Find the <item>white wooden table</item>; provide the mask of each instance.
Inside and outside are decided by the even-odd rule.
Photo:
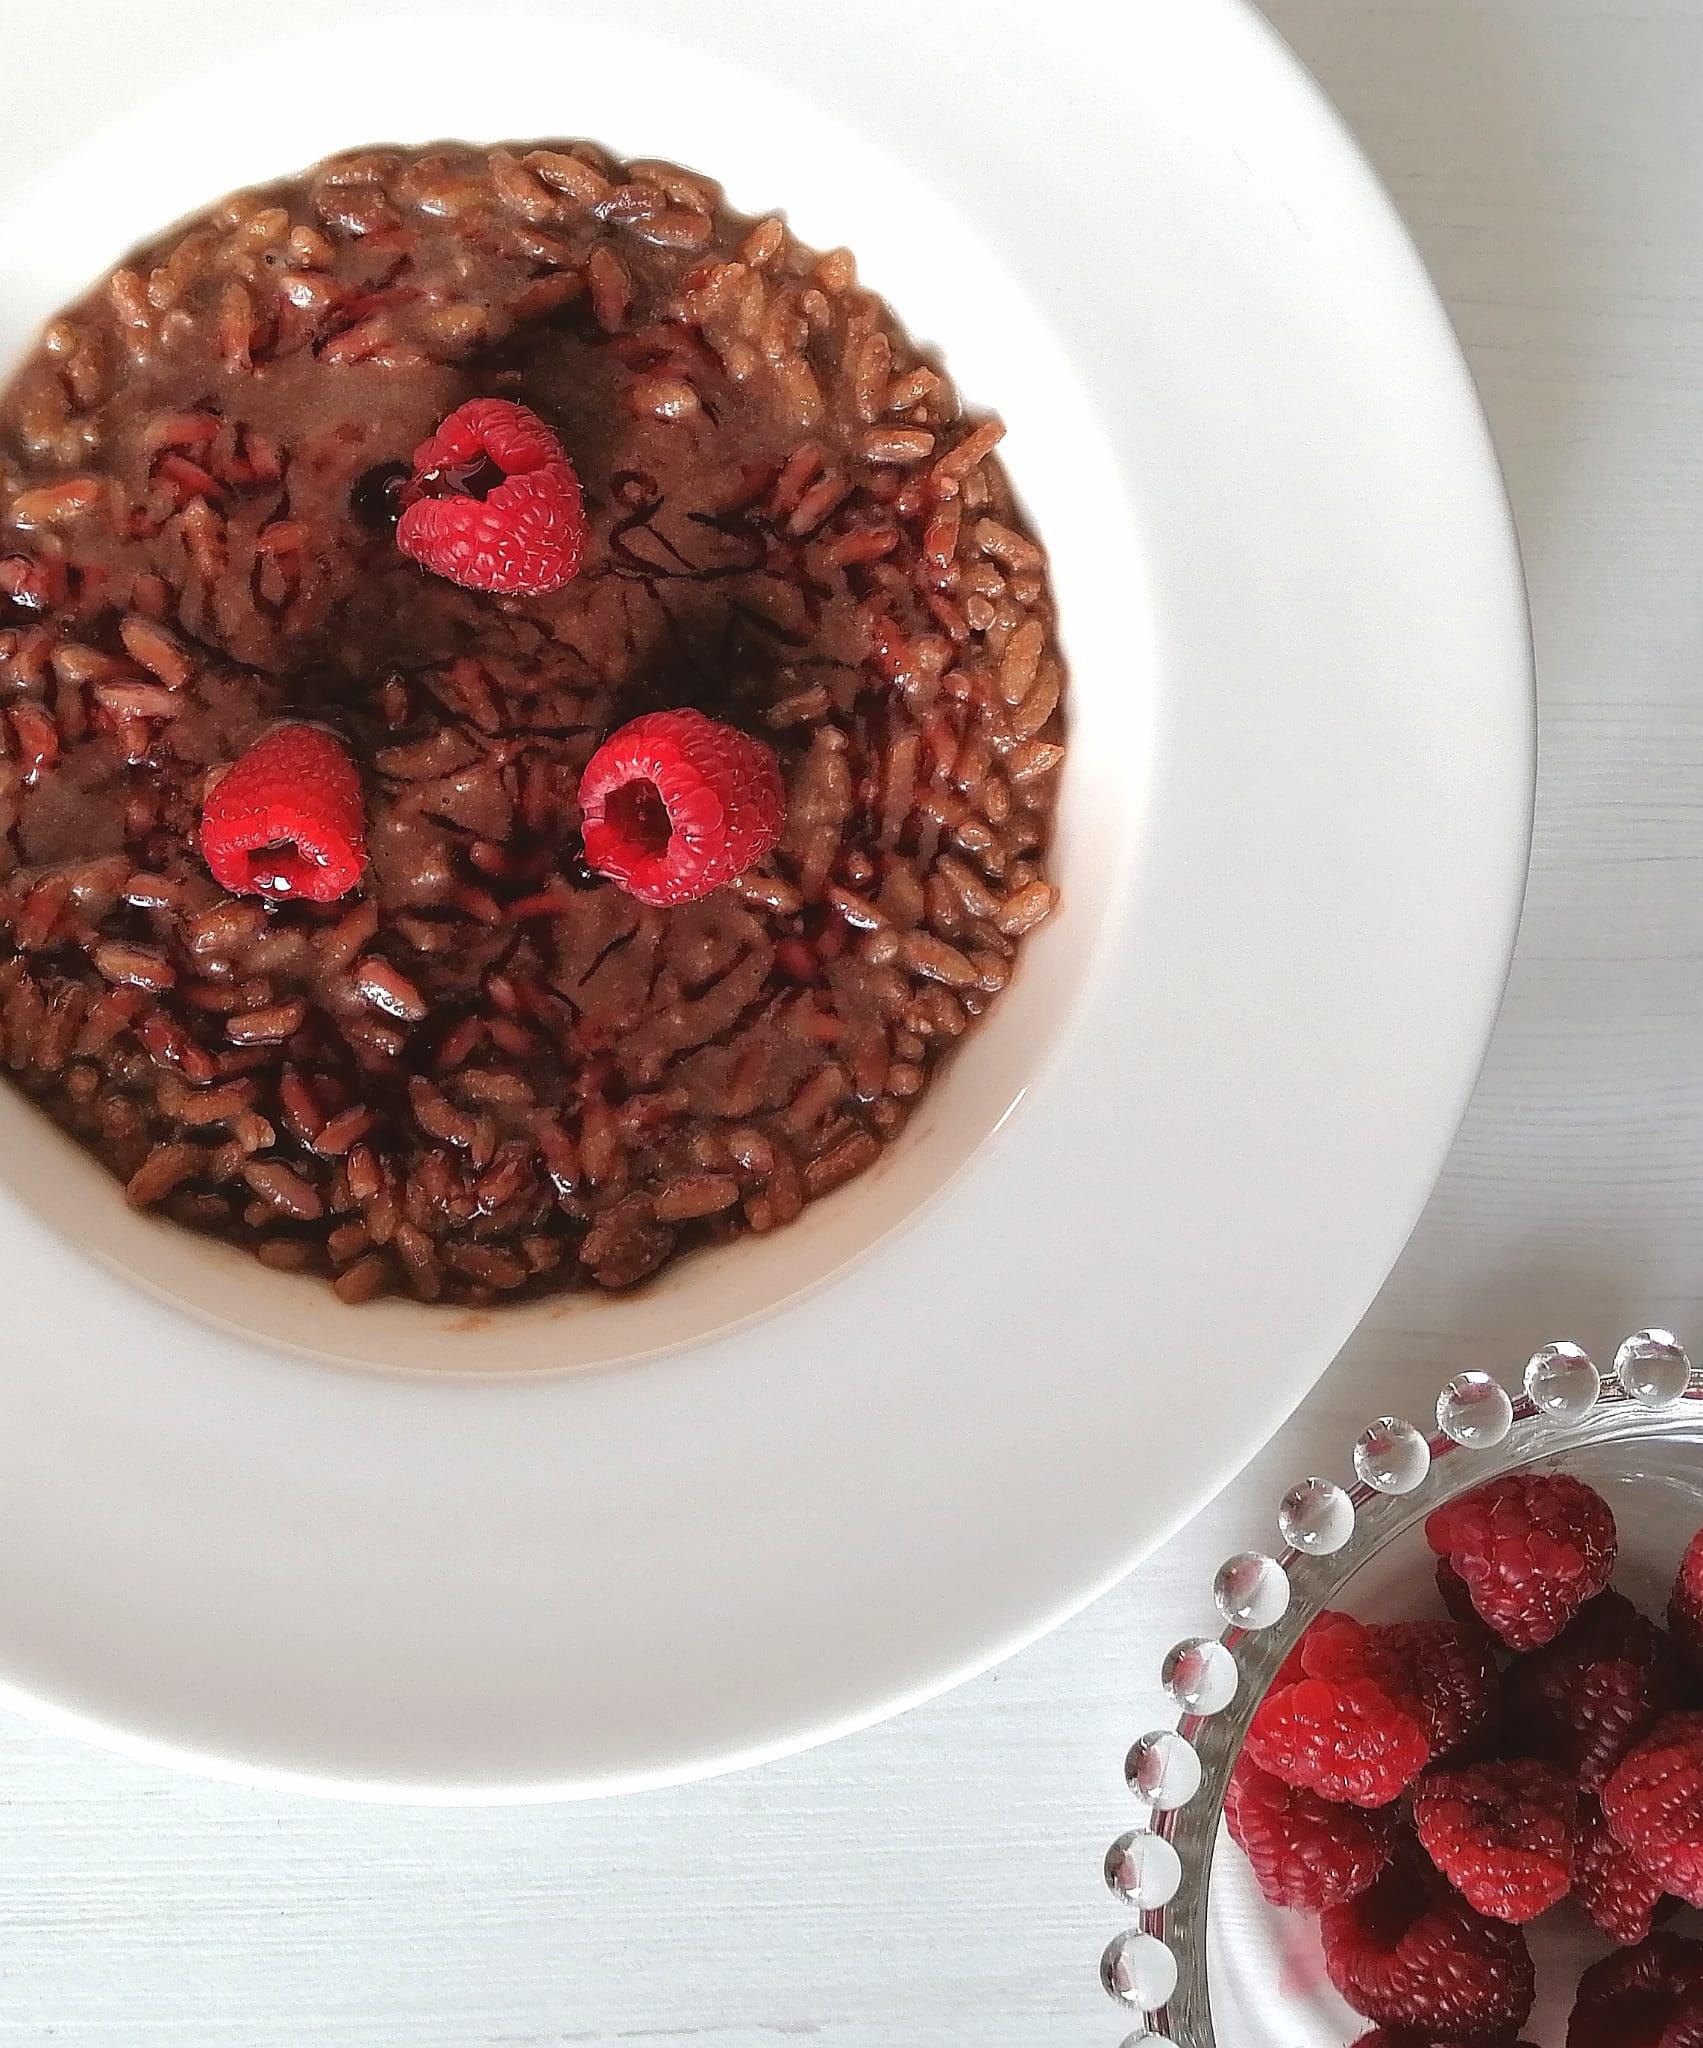
[[[1118,2042],[1123,2031],[1093,1972],[1119,1913],[1099,1886],[1099,1856],[1128,1811],[1119,1769],[1126,1742],[1157,1716],[1156,1661],[1171,1639],[1208,1619],[1207,1577],[1225,1550],[1268,1540],[1282,1485],[1310,1470],[1343,1471],[1352,1434],[1380,1407],[1421,1412],[1443,1376],[1470,1363],[1513,1372],[1538,1340],[1568,1334],[1596,1348],[1649,1321],[1703,1336],[1703,136],[1703,0],[1268,0],[1268,10],[1345,111],[1397,196],[1463,332],[1508,469],[1532,577],[1542,689],[1542,781],[1531,899],[1506,1009],[1474,1107],[1428,1213],[1374,1312],[1298,1419],[1192,1527],[1100,1605],[1007,1667],[894,1724],[757,1774],[598,1808],[446,1813],[327,1806],[158,1775],[8,1722],[0,1730],[0,2048],[315,2048],[545,2048],[545,2044],[812,2042],[815,2048],[1020,2048]]]

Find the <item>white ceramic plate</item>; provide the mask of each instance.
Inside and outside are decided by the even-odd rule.
[[[6,350],[133,239],[220,191],[360,140],[582,133],[719,174],[740,206],[786,205],[807,240],[853,245],[866,274],[1010,425],[1009,462],[1052,549],[1073,669],[1073,749],[1058,858],[1068,904],[1032,946],[1017,984],[884,1166],[777,1238],[689,1266],[638,1301],[461,1318],[384,1305],[358,1311],[125,1213],[112,1188],[7,1093],[0,1103],[7,1344],[0,1384],[0,1669],[10,1701],[158,1757],[344,1792],[447,1798],[558,1797],[685,1777],[799,1747],[893,1711],[1006,1654],[1105,1588],[1226,1479],[1304,1393],[1367,1304],[1421,1207],[1468,1094],[1501,991],[1525,866],[1532,770],[1530,657],[1515,548],[1490,446],[1451,334],[1385,200],[1311,85],[1235,0],[981,0],[604,4],[433,12],[296,0],[290,9],[184,0],[169,15],[74,0],[8,47],[8,146],[0,180],[0,345]]]

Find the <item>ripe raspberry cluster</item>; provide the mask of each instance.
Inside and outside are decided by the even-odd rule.
[[[1348,2003],[1376,2025],[1355,2048],[1423,2048],[1439,2042],[1511,2048],[1532,2007],[1536,1980],[1522,1925],[1571,1898],[1618,1951],[1580,1979],[1568,2048],[1703,2048],[1703,1944],[1651,1928],[1676,1900],[1703,1907],[1703,1530],[1684,1552],[1663,1627],[1610,1587],[1618,1537],[1607,1501],[1568,1474],[1522,1474],[1497,1479],[1434,1512],[1425,1525],[1449,1619],[1367,1624],[1328,1610],[1314,1620],[1286,1659],[1254,1715],[1225,1799],[1225,1822],[1271,1903],[1318,1914],[1328,1977]]]

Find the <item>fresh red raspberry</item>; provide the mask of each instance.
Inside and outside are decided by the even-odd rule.
[[[1393,1800],[1426,1764],[1428,1745],[1417,1705],[1410,1700],[1393,1698],[1375,1679],[1328,1680],[1308,1677],[1268,1692],[1252,1717],[1245,1749],[1254,1762],[1288,1784],[1316,1792],[1323,1798],[1373,1808]]]
[[[1394,1693],[1408,1690],[1406,1669],[1394,1669],[1390,1660],[1376,1653],[1375,1629],[1346,1614],[1326,1609],[1309,1625],[1277,1676],[1280,1683],[1287,1674],[1291,1683],[1301,1677],[1344,1681],[1372,1677]]]
[[[785,789],[774,755],[763,743],[690,709],[647,713],[624,726],[596,750],[582,776],[579,790],[586,862],[643,903],[668,906],[697,900],[736,878],[770,852],[779,841],[785,813]]]
[[[1703,1944],[1671,1934],[1656,1933],[1634,1948],[1624,1949],[1603,1959],[1582,1973],[1568,2027],[1566,2048],[1689,2048],[1703,2036],[1692,2032],[1703,1998]]]
[[[230,892],[325,903],[339,898],[356,885],[365,864],[363,800],[357,770],[339,739],[319,726],[297,723],[277,726],[248,748],[221,777],[204,799],[200,831],[201,850],[213,877]]]
[[[1637,1943],[1649,1934],[1657,1909],[1665,1895],[1662,1880],[1652,1875],[1612,1836],[1597,1799],[1586,1793],[1579,1800],[1573,1895],[1600,1931],[1621,1946]]]
[[[1323,1912],[1321,1928],[1327,1972],[1335,1988],[1355,2009],[1384,2027],[1430,2029],[1446,2037],[1516,2030],[1530,2014],[1534,1996],[1534,1970],[1524,1937],[1519,1928],[1480,1915],[1418,1856],[1402,1855],[1361,1897]]]
[[[1690,1541],[1684,1554],[1674,1583],[1667,1610],[1668,1625],[1677,1648],[1693,1677],[1703,1679],[1703,1528]]]
[[[1536,1649],[1554,1639],[1586,1602],[1605,1588],[1615,1561],[1617,1538],[1612,1512],[1596,1490],[1564,1473],[1506,1474],[1433,1511],[1425,1525],[1431,1550],[1446,1558],[1465,1583],[1477,1613],[1511,1648]]]
[[[1601,1790],[1602,1807],[1612,1833],[1671,1892],[1689,1904],[1703,1905],[1703,1712],[1669,1712],[1622,1760]]]
[[[1522,1752],[1546,1758],[1576,1778],[1585,1791],[1598,1792],[1622,1757],[1678,1700],[1678,1664],[1668,1638],[1621,1595],[1610,1590],[1589,1601],[1555,1641],[1514,1663],[1505,1679],[1509,1726]]]
[[[414,452],[412,474],[400,492],[403,509],[396,530],[397,546],[415,562],[465,588],[507,595],[543,596],[562,588],[577,572],[585,549],[587,526],[579,481],[557,437],[533,411],[507,399],[477,398],[460,405]]]
[[[1223,1808],[1228,1831],[1247,1858],[1263,1896],[1274,1905],[1313,1912],[1356,1896],[1373,1882],[1388,1861],[1397,1830],[1394,1807],[1366,1812],[1287,1785],[1243,1756],[1229,1779]]]
[[[1410,1688],[1418,1701],[1433,1761],[1476,1751],[1493,1734],[1500,1699],[1500,1682],[1491,1635],[1476,1618],[1468,1622],[1421,1621],[1392,1624],[1372,1632],[1407,1669]]]
[[[1578,1795],[1573,1783],[1548,1763],[1528,1759],[1425,1772],[1413,1789],[1412,1814],[1419,1840],[1439,1870],[1478,1912],[1508,1922],[1526,1923],[1567,1895],[1572,1886]]]
[[[1343,1612],[1326,1609],[1319,1612],[1288,1651],[1268,1687],[1268,1692],[1293,1683],[1309,1675],[1304,1660],[1309,1646],[1333,1630],[1345,1624],[1352,1629],[1359,1630],[1361,1625]]]
[[[1340,1612],[1326,1610],[1316,1617],[1285,1658],[1250,1728],[1247,1755],[1264,1773],[1333,1802],[1375,1807],[1393,1798],[1428,1759],[1456,1752],[1490,1725],[1496,1702],[1497,1677],[1488,1634],[1476,1620],[1468,1627],[1434,1621],[1367,1626]]]
[[[1329,1680],[1371,1679],[1414,1712],[1425,1734],[1432,1761],[1460,1749],[1487,1729],[1497,1705],[1498,1679],[1490,1636],[1476,1619],[1469,1625],[1432,1621],[1366,1625],[1327,1610],[1315,1622],[1296,1647],[1303,1676]]]

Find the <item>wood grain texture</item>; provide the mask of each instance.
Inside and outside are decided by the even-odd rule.
[[[1530,904],[1505,1013],[1475,1102],[1438,1193],[1374,1311],[1299,1418],[1193,1526],[1100,1605],[1001,1671],[883,1729],[743,1778],[601,1807],[469,1814],[342,1808],[164,1777],[9,1722],[0,1727],[0,2048],[392,2048],[545,2048],[545,2044],[810,2042],[814,2048],[1034,2048],[1118,2040],[1124,2030],[1093,1979],[1097,1953],[1120,1919],[1098,1884],[1099,1855],[1127,1814],[1119,1767],[1127,1742],[1158,1715],[1157,1659],[1169,1640],[1208,1621],[1207,1577],[1225,1550],[1268,1539],[1276,1494],[1303,1471],[1343,1472],[1352,1433],[1380,1407],[1421,1413],[1443,1375],[1471,1363],[1512,1371],[1540,1339],[1568,1334],[1594,1347],[1651,1320],[1703,1333],[1703,537],[1703,148],[1694,119],[1703,43],[1700,0],[1269,0],[1269,12],[1351,120],[1411,224],[1465,339],[1507,466],[1531,571],[1542,682],[1542,786]]]

